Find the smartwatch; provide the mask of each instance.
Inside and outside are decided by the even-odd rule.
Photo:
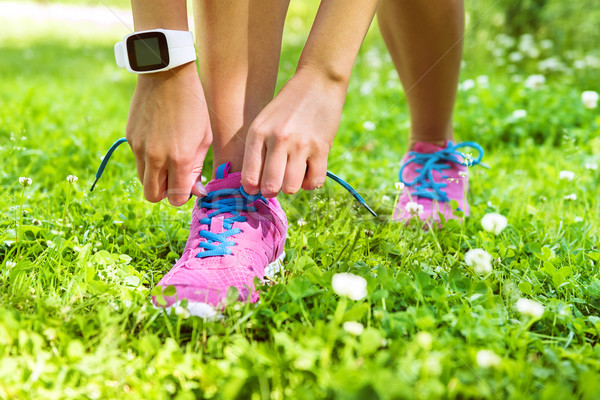
[[[121,68],[125,68],[130,72],[138,74],[142,74],[151,73],[168,70],[173,68],[196,60],[196,54],[192,32],[188,31],[169,30],[161,29],[154,29],[145,31],[135,32],[129,35],[125,36],[123,40],[115,44],[114,49],[117,66]]]

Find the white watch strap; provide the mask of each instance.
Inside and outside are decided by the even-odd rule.
[[[196,53],[194,45],[194,41],[192,32],[188,31],[159,30],[166,34],[169,51],[170,60],[168,69],[170,69],[196,60]]]
[[[118,67],[127,69],[131,72],[140,74],[158,72],[158,71],[147,71],[145,72],[133,71],[129,65],[126,44],[127,38],[133,35],[148,32],[153,32],[157,31],[165,34],[169,51],[169,65],[159,71],[167,70],[197,60],[196,51],[194,45],[194,41],[192,32],[188,31],[169,30],[161,29],[154,29],[145,31],[135,32],[124,37],[122,41],[116,43],[114,47],[115,59]]]

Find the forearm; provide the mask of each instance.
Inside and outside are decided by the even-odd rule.
[[[153,29],[157,29],[188,30],[187,7],[186,0],[131,0],[135,31],[139,31]]]
[[[140,31],[154,29],[189,30],[188,23],[186,0],[131,0],[135,31]],[[188,63],[173,70],[149,74],[142,74],[138,76],[138,84],[154,84],[161,81],[174,78],[173,71],[176,71],[179,79],[187,82],[197,80],[197,71],[195,63]]]
[[[308,70],[324,74],[328,79],[347,85],[356,56],[372,21],[379,1],[375,0],[322,0],[316,17],[306,44],[301,56],[298,66],[299,71]]]

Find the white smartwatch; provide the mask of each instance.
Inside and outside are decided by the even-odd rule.
[[[135,32],[124,37],[122,41],[115,44],[114,49],[117,66],[121,68],[125,68],[130,72],[138,74],[145,74],[168,70],[173,68],[196,60],[196,54],[192,32],[188,31],[169,30],[161,29],[154,29],[145,31]]]

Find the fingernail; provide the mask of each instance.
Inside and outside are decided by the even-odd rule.
[[[203,196],[207,196],[207,191],[203,183],[199,180],[195,183],[195,186],[198,192]]]

